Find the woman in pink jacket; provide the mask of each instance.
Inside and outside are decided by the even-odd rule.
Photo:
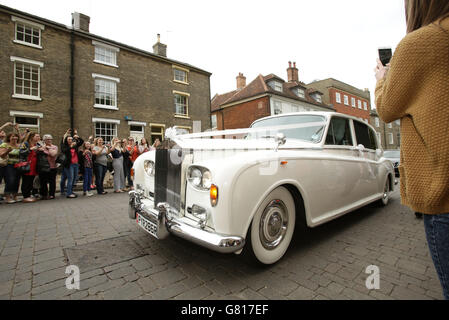
[[[55,198],[56,183],[56,176],[57,172],[56,159],[58,152],[58,147],[52,144],[53,139],[51,135],[47,134],[43,136],[44,145],[38,149],[38,169],[40,184],[40,192],[42,200],[49,200]]]

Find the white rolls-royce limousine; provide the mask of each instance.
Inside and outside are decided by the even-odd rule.
[[[176,128],[167,130],[168,136],[161,146],[138,157],[133,166],[134,178],[134,190],[129,193],[129,217],[134,220],[147,232],[158,239],[162,239],[172,234],[222,253],[240,253],[245,250],[262,264],[274,264],[284,255],[294,235],[295,223],[305,221],[308,227],[315,227],[375,201],[386,206],[394,186],[394,171],[391,161],[385,159],[374,129],[366,123],[354,117],[332,112],[302,112],[272,116],[255,121],[250,128],[176,135]]]

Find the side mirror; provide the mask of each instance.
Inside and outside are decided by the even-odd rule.
[[[277,133],[275,137],[275,142],[277,143],[276,150],[277,151],[279,147],[280,146],[285,144],[286,142],[286,138],[284,133]]]

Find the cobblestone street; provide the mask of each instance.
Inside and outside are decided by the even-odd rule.
[[[152,238],[127,217],[128,194],[108,194],[104,196],[81,197],[71,200],[65,198],[29,204],[0,205],[0,299],[249,299],[395,299],[442,299],[442,291],[427,248],[422,220],[417,220],[409,209],[400,205],[399,194],[396,190],[389,205],[384,208],[370,205],[320,227],[296,235],[284,258],[274,266],[264,267],[253,266],[240,256],[218,254],[174,237],[161,241]],[[68,290],[65,285],[67,265],[77,264],[81,272],[80,290]],[[380,289],[368,290],[365,285],[368,274],[364,272],[370,264],[380,268]]]

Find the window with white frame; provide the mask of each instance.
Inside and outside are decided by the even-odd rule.
[[[356,108],[354,107],[356,107],[355,98],[352,97],[351,99],[351,103],[352,107]]]
[[[395,121],[396,125],[400,126],[400,119],[399,119]]]
[[[104,76],[96,74],[92,74],[93,78],[95,78],[95,103],[94,108],[102,108],[107,109],[118,110],[117,101],[117,84],[121,81],[115,78]]]
[[[344,95],[344,104],[349,106],[349,99],[347,95]]]
[[[364,101],[363,104],[364,110],[368,110],[367,106],[367,102]]]
[[[378,117],[376,117],[374,118],[375,122],[375,126],[377,127],[380,127],[380,121]]]
[[[14,89],[13,98],[21,98],[35,100],[41,100],[40,95],[40,69],[45,65],[41,62],[35,61],[27,59],[16,57],[11,57],[11,61],[14,62]]]
[[[39,24],[19,18],[13,16],[11,20],[15,22],[15,38],[13,42],[26,45],[38,48],[42,48],[42,32],[45,28],[44,25]]]
[[[40,121],[43,117],[43,113],[28,112],[16,111],[10,111],[10,116],[14,117],[13,118],[13,124],[15,125],[19,125],[19,128],[29,128],[32,132],[36,132],[39,133],[40,129]]]
[[[175,115],[182,116],[188,116],[188,101],[189,97],[187,95],[179,93],[174,93],[175,114]]]
[[[144,134],[144,127],[145,126],[141,125],[133,124],[135,125],[130,125],[130,132],[135,133]]]
[[[319,103],[323,102],[322,101],[321,95],[317,93],[313,95],[313,98]]]
[[[283,92],[283,87],[281,82],[275,81],[271,81],[269,84],[270,87],[276,91],[281,92]]]
[[[105,143],[109,143],[113,139],[117,137],[117,122],[110,122],[98,120],[94,122],[95,128],[95,135],[96,139],[101,137],[104,141]]]
[[[274,101],[274,115],[281,114],[282,114],[282,103],[279,101]]]
[[[296,88],[295,90],[295,94],[299,97],[301,98],[305,98],[305,94],[304,90],[300,88]]]
[[[389,144],[393,144],[394,143],[393,138],[393,134],[392,133],[388,133],[388,138]]]
[[[95,55],[94,62],[104,64],[111,66],[118,67],[117,62],[117,55],[119,51],[119,49],[102,43],[96,41],[92,41],[92,43],[95,47]]]
[[[358,108],[361,109],[362,109],[362,103],[359,99],[358,101]]]
[[[342,104],[341,103],[341,94],[337,92],[336,93],[336,103]]]
[[[392,123],[388,123],[388,128],[392,129],[390,128],[392,128]]]
[[[216,129],[217,127],[217,115],[215,114],[214,113],[211,117],[211,127],[212,129]]]

